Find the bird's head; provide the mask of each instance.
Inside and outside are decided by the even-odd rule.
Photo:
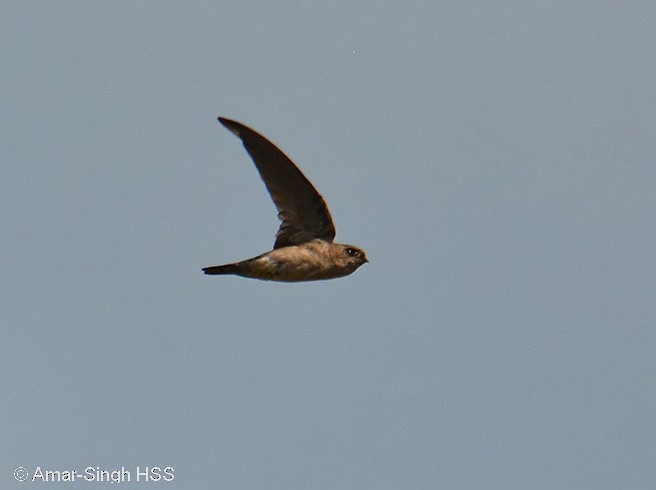
[[[342,245],[343,254],[348,267],[354,270],[356,269],[368,261],[365,252],[361,249],[357,247],[350,245]]]

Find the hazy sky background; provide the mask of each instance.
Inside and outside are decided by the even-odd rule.
[[[151,488],[212,489],[653,489],[656,484],[656,50],[656,4],[652,1],[615,2],[425,1],[257,1],[201,2],[6,1],[0,8],[2,175],[0,186],[2,442],[0,488],[44,487],[13,480],[14,468],[84,471],[87,466],[108,469],[173,466],[175,480]],[[241,142],[215,121],[218,114],[234,118],[265,134],[292,157],[325,197],[338,229],[337,240],[365,248],[371,261],[349,278],[317,283],[281,284],[201,274],[202,267],[254,256],[271,248],[278,225],[275,210]]]

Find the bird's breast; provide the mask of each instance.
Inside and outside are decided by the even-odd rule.
[[[345,275],[350,272],[345,271],[339,264],[335,262],[329,248],[320,243],[310,242],[306,244],[284,247],[273,250],[250,261],[249,270],[250,276],[262,279],[293,282],[326,279]]]

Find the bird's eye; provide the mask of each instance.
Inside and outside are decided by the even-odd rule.
[[[349,256],[357,256],[359,255],[359,251],[353,248],[348,248],[347,247],[346,252]]]

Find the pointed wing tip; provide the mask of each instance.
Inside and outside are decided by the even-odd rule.
[[[239,137],[241,136],[240,131],[243,126],[239,123],[225,117],[220,116],[216,119],[234,134]]]

